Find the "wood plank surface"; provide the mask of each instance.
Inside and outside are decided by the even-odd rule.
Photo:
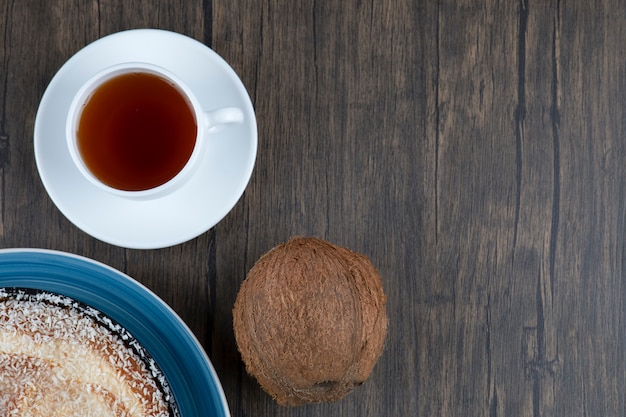
[[[585,1],[489,0],[274,1],[0,0],[0,247],[39,247],[66,251],[95,259],[126,272],[153,290],[179,313],[205,347],[221,380],[233,416],[624,416],[626,388],[624,232],[626,208],[626,4],[618,0]],[[248,189],[230,214],[214,228],[188,243],[157,250],[128,250],[100,242],[77,229],[53,206],[38,176],[33,151],[33,123],[43,91],[61,65],[78,50],[98,38],[121,30],[146,27],[168,29],[201,41],[224,57],[241,77],[255,106],[259,136],[257,162]],[[388,301],[389,332],[382,356],[369,380],[342,401],[293,408],[278,406],[244,370],[232,332],[232,305],[246,273],[264,252],[296,235],[319,237],[367,255],[380,272]]]

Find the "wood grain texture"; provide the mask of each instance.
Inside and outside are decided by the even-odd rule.
[[[32,246],[63,250],[94,258],[130,274],[156,292],[178,312],[202,342],[221,378],[233,416],[603,416],[626,415],[624,242],[626,181],[626,8],[621,1],[495,0],[300,1],[246,0],[76,1],[0,0],[0,247]],[[257,113],[259,136],[258,160],[250,184],[234,210],[212,230],[185,244],[154,251],[125,250],[97,241],[77,229],[56,210],[38,179],[33,153],[32,134],[36,109],[47,84],[64,61],[86,44],[111,32],[140,27],[162,28],[186,34],[212,47],[232,65],[247,87]],[[385,350],[370,379],[343,401],[292,408],[279,407],[243,369],[232,332],[232,307],[240,284],[260,254],[295,235],[316,236],[367,255],[380,272],[388,299],[389,332]]]

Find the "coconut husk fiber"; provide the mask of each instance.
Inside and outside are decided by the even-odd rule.
[[[297,237],[277,246],[259,258],[242,284],[233,309],[233,324],[237,344],[248,373],[255,377],[263,389],[282,405],[301,405],[306,403],[335,401],[342,398],[367,379],[382,352],[387,331],[386,300],[379,274],[366,256],[319,239]]]

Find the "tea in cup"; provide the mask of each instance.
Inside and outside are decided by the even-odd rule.
[[[203,154],[207,137],[213,128],[222,124],[243,122],[243,111],[235,107],[228,107],[207,111],[202,108],[192,91],[175,75],[156,65],[145,63],[125,63],[110,67],[97,74],[84,84],[75,97],[68,113],[66,129],[67,142],[72,159],[84,177],[100,188],[119,196],[133,198],[157,198],[181,187],[193,172]]]

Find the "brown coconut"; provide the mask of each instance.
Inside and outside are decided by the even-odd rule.
[[[386,302],[380,276],[366,256],[316,238],[293,238],[289,242],[279,245],[262,256],[249,272],[239,291],[233,310],[234,328],[237,345],[247,370],[280,405],[300,405],[305,403],[334,401],[342,398],[367,379],[382,352],[387,329]]]

